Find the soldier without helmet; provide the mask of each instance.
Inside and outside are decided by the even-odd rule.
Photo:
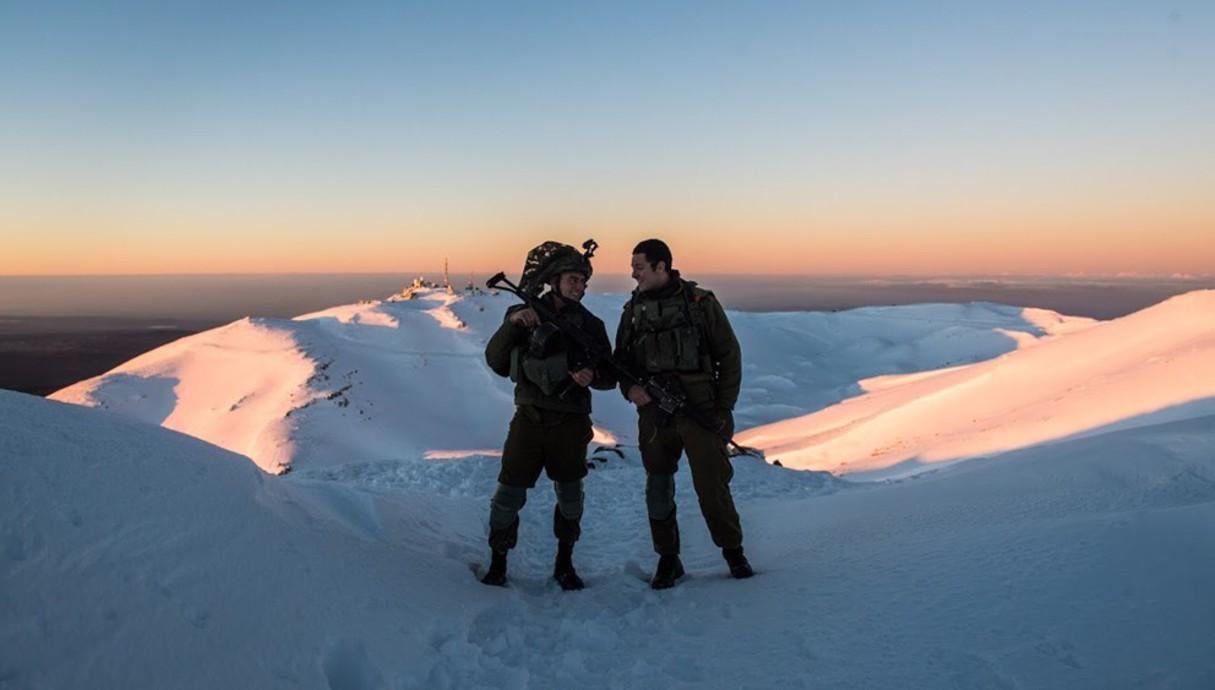
[[[725,313],[713,294],[684,279],[672,267],[671,250],[661,239],[644,240],[632,250],[632,277],[638,284],[622,315],[616,338],[615,360],[633,371],[660,378],[670,385],[682,388],[690,403],[722,424],[728,438],[733,432],[733,410],[741,385],[741,350]],[[675,498],[675,475],[681,455],[686,452],[701,510],[715,545],[720,548],[734,578],[748,578],[754,573],[743,552],[741,524],[729,486],[733,471],[723,438],[681,411],[667,417],[643,387],[623,380],[620,387],[626,398],[637,406],[639,417],[639,443],[646,474],[645,493],[653,546],[660,559],[650,585],[655,589],[670,588],[683,574]]]

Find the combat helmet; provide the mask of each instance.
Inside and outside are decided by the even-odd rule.
[[[583,243],[584,252],[580,252],[573,246],[554,241],[547,241],[533,248],[527,255],[519,285],[521,291],[533,297],[539,295],[545,285],[553,278],[565,272],[581,272],[588,281],[593,272],[590,260],[598,246],[592,238]]]

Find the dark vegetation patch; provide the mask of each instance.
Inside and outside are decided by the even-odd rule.
[[[0,388],[44,396],[71,384],[99,375],[143,353],[217,324],[163,320],[154,321],[112,318],[32,317],[0,317]]]

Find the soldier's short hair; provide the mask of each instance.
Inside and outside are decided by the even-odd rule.
[[[657,239],[647,239],[637,244],[632,251],[633,254],[644,254],[651,267],[656,269],[657,262],[664,262],[668,271],[672,270],[672,256],[671,251],[667,244],[661,240]]]

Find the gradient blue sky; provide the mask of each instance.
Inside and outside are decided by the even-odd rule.
[[[1,274],[333,271],[389,271],[439,267],[445,257],[464,270],[491,270],[549,237],[575,243],[592,235],[624,268],[633,243],[650,235],[667,237],[684,267],[710,271],[828,273],[1215,273],[1215,55],[1215,2],[1101,2],[615,3],[47,2],[0,1],[0,264]]]

